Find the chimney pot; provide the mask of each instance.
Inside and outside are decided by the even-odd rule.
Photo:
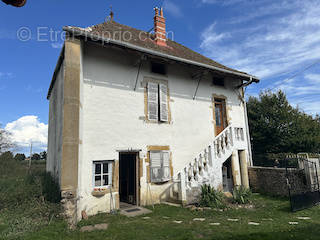
[[[154,25],[155,39],[155,43],[160,46],[167,46],[166,39],[166,23],[163,12],[163,8],[160,9],[160,16],[159,13],[159,8],[155,7]]]
[[[155,15],[158,16],[159,14],[159,8],[157,7],[154,8],[155,12]]]

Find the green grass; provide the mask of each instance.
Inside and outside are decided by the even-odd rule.
[[[66,225],[61,221],[56,221],[36,232],[25,235],[23,239],[30,240],[37,239],[41,240],[70,239],[115,239],[120,240],[137,239],[141,240],[160,239],[219,239],[223,240],[230,239],[245,240],[288,239],[308,239],[319,239],[320,233],[320,206],[294,213],[290,212],[288,200],[284,199],[279,199],[257,195],[254,195],[253,200],[256,207],[253,209],[235,209],[223,211],[208,210],[201,212],[183,208],[179,208],[165,205],[156,205],[152,213],[148,215],[151,219],[143,219],[143,216],[132,218],[128,218],[121,215],[116,215],[100,214],[80,222],[77,230],[73,231],[67,230]],[[105,231],[97,231],[89,233],[83,233],[79,231],[79,227],[97,223],[109,223],[109,228]],[[297,216],[308,216],[312,220],[297,220]],[[192,218],[205,218],[205,222],[195,222]],[[259,226],[248,225],[248,221],[259,222]],[[212,226],[208,224],[211,222],[220,222],[221,226]],[[227,220],[229,218],[238,218],[240,222],[231,222]],[[291,225],[287,222],[299,221],[299,225]],[[183,221],[181,224],[173,223],[173,220],[179,220]],[[273,221],[261,219],[273,218]],[[170,219],[163,219],[164,216]]]
[[[37,231],[59,217],[59,213],[60,205],[45,201],[42,192],[43,185],[41,179],[41,177],[45,170],[45,165],[33,165],[30,173],[28,173],[27,165],[4,157],[0,156],[0,234],[0,239],[24,239],[24,235],[28,233]]]
[[[231,239],[242,240],[305,240],[320,239],[320,206],[294,213],[290,212],[289,200],[255,194],[251,197],[255,207],[251,209],[230,209],[222,212],[217,210],[195,211],[189,209],[164,205],[156,205],[152,213],[148,215],[151,219],[143,219],[144,216],[130,218],[120,215],[99,214],[79,223],[77,229],[73,231],[69,230],[65,222],[57,216],[59,212],[59,205],[50,203],[44,200],[40,190],[39,180],[31,178],[26,173],[26,166],[16,162],[0,161],[0,205],[0,239],[47,240],[72,240],[103,239],[129,240],[172,239],[176,240],[197,239],[217,239],[226,240]],[[78,230],[83,226],[99,223],[109,223],[109,228],[105,231],[97,231],[89,233],[83,233]],[[34,165],[32,177],[44,170],[44,165]],[[298,220],[297,216],[306,216],[312,218],[309,220]],[[205,218],[204,222],[194,222],[193,218]],[[240,222],[229,222],[227,218],[238,218]],[[259,226],[248,225],[248,221],[259,222]],[[213,222],[220,222],[220,226],[208,225]],[[288,224],[294,221],[299,222],[298,226]],[[174,220],[184,221],[180,224],[173,223]],[[274,219],[272,221],[262,220],[270,218]],[[168,220],[162,217],[169,217]]]

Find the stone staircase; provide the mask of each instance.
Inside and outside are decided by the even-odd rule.
[[[214,139],[207,147],[178,173],[169,191],[170,192],[168,200],[176,203],[178,201],[183,204],[188,204],[193,203],[197,200],[201,190],[201,185],[208,184],[217,189],[222,183],[222,164],[233,154],[235,150],[243,149],[247,149],[243,128],[230,125],[217,136]]]

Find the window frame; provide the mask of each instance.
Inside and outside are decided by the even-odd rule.
[[[159,82],[155,81],[148,81],[146,85],[147,91],[146,89],[147,111],[147,120],[151,122],[160,123],[168,123],[170,122],[170,118],[169,97],[169,90],[168,83]],[[153,119],[150,119],[149,106],[150,103],[149,98],[149,83],[151,83],[157,85],[157,94],[156,92],[157,98],[157,102],[156,100],[157,106],[157,120]],[[162,111],[163,105],[163,97],[165,97],[166,107],[166,120],[163,119]],[[166,95],[164,96],[162,96],[161,86],[165,86],[166,90]]]
[[[92,183],[93,189],[107,189],[112,188],[112,184],[113,184],[112,180],[113,172],[113,162],[115,161],[109,160],[96,160],[92,162]],[[96,186],[95,183],[95,177],[97,176],[101,176],[101,184],[100,186]],[[101,165],[101,169],[100,174],[96,174],[95,172],[97,163]],[[108,176],[108,185],[102,185],[103,181],[103,176]],[[108,164],[108,173],[103,173],[103,166],[104,164]]]
[[[150,168],[149,166],[150,176],[150,182],[153,183],[164,183],[168,182],[172,179],[171,170],[171,161],[170,157],[171,155],[169,150],[151,150],[149,151],[149,155],[150,161],[149,159]],[[152,166],[152,162],[151,153],[160,153],[160,168],[161,176],[159,180],[154,180],[152,176],[153,176],[152,174],[153,168],[158,168]],[[164,161],[164,155],[165,153],[168,154],[168,166],[165,166]],[[164,176],[164,169],[167,168],[168,168],[169,173],[169,177],[166,179]]]
[[[225,78],[223,77],[217,76],[213,76],[212,81],[212,83],[214,86],[225,87]]]
[[[167,75],[167,65],[164,63],[152,61],[150,63],[150,71],[151,73],[160,75],[165,76]],[[153,71],[158,67],[163,68],[160,70],[164,70],[162,71]]]

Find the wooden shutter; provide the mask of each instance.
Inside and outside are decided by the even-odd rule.
[[[162,180],[163,182],[165,181],[169,181],[171,179],[170,162],[170,152],[168,151],[162,151],[162,172],[163,172],[162,176]]]
[[[168,100],[167,96],[168,92],[167,85],[163,84],[159,84],[160,92],[160,121],[167,122],[168,120]]]
[[[161,152],[159,151],[150,151],[150,172],[151,182],[161,182],[162,180],[162,170],[161,165],[162,167]]]
[[[158,120],[158,84],[152,82],[148,82],[148,119],[151,120]]]

